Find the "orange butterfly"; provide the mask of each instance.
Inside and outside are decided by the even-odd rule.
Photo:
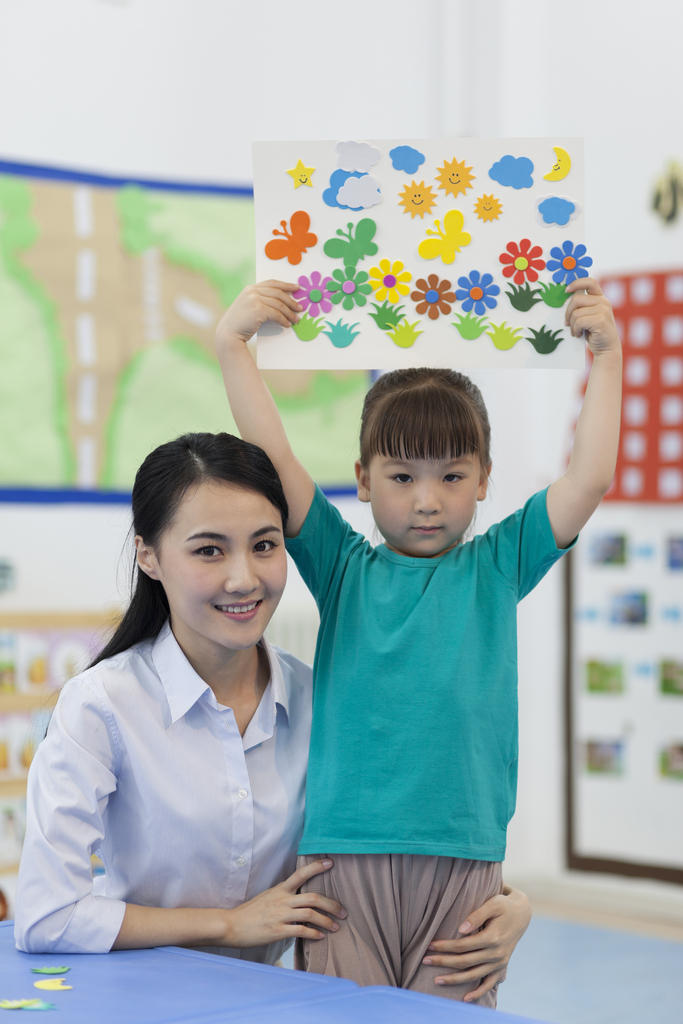
[[[290,223],[291,235],[287,230],[287,220],[280,221],[283,231],[273,230],[273,236],[282,235],[282,238],[269,241],[265,247],[265,255],[272,260],[278,260],[286,257],[291,265],[300,264],[302,255],[307,249],[317,244],[317,235],[309,231],[310,223],[310,217],[305,211],[299,210],[292,215]]]

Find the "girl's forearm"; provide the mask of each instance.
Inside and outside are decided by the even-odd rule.
[[[619,347],[595,355],[576,429],[573,447],[566,475],[572,482],[573,486],[585,492],[588,496],[599,495],[599,501],[609,487],[613,478],[617,461],[620,425],[622,370],[622,355]]]
[[[170,909],[149,907],[127,904],[123,921],[117,937],[112,947],[113,950],[142,948],[166,945],[230,946],[231,920],[232,911],[223,909],[202,909],[184,908]]]

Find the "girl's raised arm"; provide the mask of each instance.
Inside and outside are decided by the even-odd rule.
[[[573,293],[567,308],[565,321],[575,337],[585,336],[594,358],[582,408],[577,425],[571,458],[566,473],[551,485],[547,494],[547,510],[556,543],[559,548],[567,547],[592,515],[610,485],[615,472],[619,438],[621,405],[622,357],[621,346],[610,304],[593,278],[576,279],[567,290]]]
[[[216,334],[217,352],[231,409],[242,438],[267,452],[280,477],[290,511],[287,535],[293,537],[298,535],[309,511],[315,491],[313,480],[292,451],[275,403],[256,366],[247,346],[248,341],[265,321],[272,320],[287,328],[297,322],[302,308],[292,296],[292,292],[298,290],[299,284],[271,280],[245,288],[225,313],[218,326]]]

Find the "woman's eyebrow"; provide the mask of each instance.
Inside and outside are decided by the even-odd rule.
[[[224,543],[228,542],[228,537],[222,534],[208,531],[203,531],[192,535],[187,538],[186,542],[194,541],[200,539],[204,539],[218,541]],[[251,538],[256,538],[272,532],[282,533],[281,528],[275,525],[267,525],[255,531],[251,534]]]
[[[275,532],[281,533],[282,532],[281,528],[275,525],[270,525],[272,526],[267,526],[260,529],[251,534],[251,537],[254,538],[265,535],[265,534]]]

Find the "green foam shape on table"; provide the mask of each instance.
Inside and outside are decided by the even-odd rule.
[[[57,1009],[57,1005],[40,1000],[32,1001],[23,1007],[24,1010],[37,1011],[43,1011]]]
[[[70,967],[66,966],[58,966],[60,967],[31,968],[33,973],[52,975],[64,974],[70,970]]]
[[[33,1004],[40,1003],[43,1001],[39,999],[22,999],[18,1000],[4,1000],[0,1001],[0,1009],[12,1010],[29,1008]]]

